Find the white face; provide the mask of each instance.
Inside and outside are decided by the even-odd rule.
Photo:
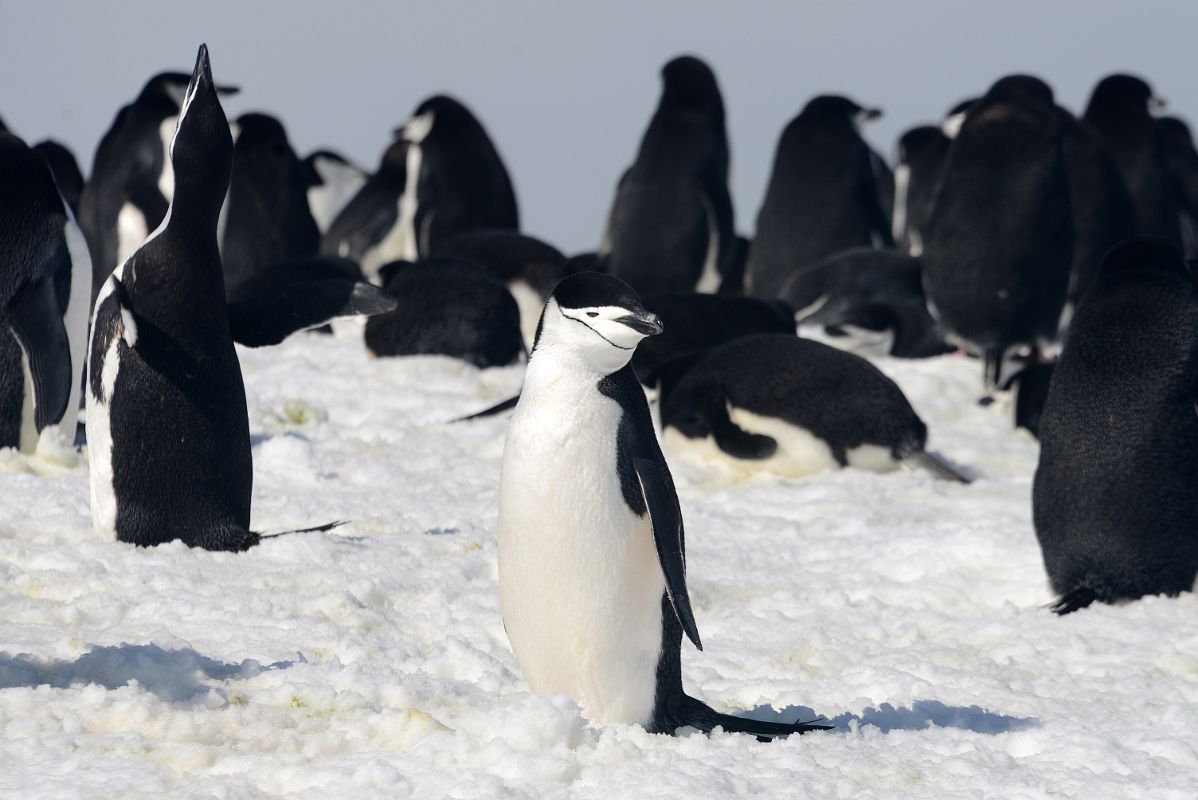
[[[584,308],[561,308],[554,298],[550,298],[545,309],[541,333],[534,358],[544,353],[575,361],[605,375],[616,372],[630,361],[637,345],[650,334],[652,327],[644,322],[636,322],[630,309],[618,306],[600,306]],[[635,329],[622,319],[641,325],[642,330]]]
[[[403,127],[400,134],[401,138],[413,144],[419,144],[428,134],[432,128],[434,119],[434,115],[432,111],[428,111],[423,114],[411,118]]]

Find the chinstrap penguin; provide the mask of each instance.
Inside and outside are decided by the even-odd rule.
[[[361,189],[368,179],[368,174],[338,153],[327,150],[318,150],[306,156],[302,162],[309,209],[322,235],[327,231],[335,218]]]

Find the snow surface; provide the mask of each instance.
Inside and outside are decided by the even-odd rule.
[[[789,719],[826,715],[839,729],[767,744],[731,734],[659,736],[631,726],[589,726],[570,700],[530,694],[508,648],[499,614],[495,538],[498,477],[506,418],[450,426],[446,421],[503,399],[519,387],[520,368],[484,371],[442,358],[371,360],[359,338],[298,335],[277,348],[242,352],[254,445],[254,524],[260,531],[352,519],[336,532],[281,537],[239,556],[186,549],[177,543],[145,551],[99,537],[91,528],[86,463],[52,441],[32,458],[0,451],[0,797],[305,797],[318,798],[647,797],[1194,798],[1198,783],[1198,604],[1192,594],[1054,617],[1030,518],[1030,484],[1038,449],[996,409],[975,406],[980,368],[964,359],[877,363],[902,386],[931,429],[931,446],[976,472],[977,483],[963,487],[905,471],[882,475],[847,470],[795,481],[765,476],[734,480],[713,467],[675,460],[687,530],[689,586],[706,651],[683,650],[684,684],[716,709]]]

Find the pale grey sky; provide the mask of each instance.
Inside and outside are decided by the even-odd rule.
[[[957,100],[982,91],[1001,73],[1033,71],[1053,83],[1061,103],[1078,110],[1096,79],[1114,70],[1142,73],[1180,116],[1198,120],[1198,73],[1192,53],[1198,28],[1198,2],[1053,0],[877,2],[743,2],[608,0],[602,3],[438,0],[399,2],[205,0],[197,3],[15,0],[6,4],[0,29],[0,118],[31,142],[52,136],[74,149],[86,174],[97,142],[119,106],[131,99],[151,74],[166,69],[190,70],[198,43],[209,43],[216,80],[240,85],[243,93],[226,104],[229,115],[260,109],[281,116],[297,151],[328,145],[372,170],[392,131],[425,96],[452,92],[476,111],[495,140],[515,182],[524,228],[572,252],[596,246],[615,181],[630,161],[659,94],[658,68],[676,53],[693,52],[712,64],[723,88],[733,151],[733,187],[738,229],[751,233],[782,127],[813,94],[839,91],[887,112],[867,133],[889,158],[897,135],[913,124],[935,119]]]

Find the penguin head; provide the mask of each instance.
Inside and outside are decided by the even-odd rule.
[[[802,114],[810,116],[818,115],[849,120],[859,131],[865,123],[881,118],[883,114],[881,109],[864,107],[855,101],[843,95],[819,95],[812,99],[804,106]]]
[[[949,109],[941,125],[942,132],[950,139],[955,138],[959,132],[969,111],[979,102],[980,98],[976,97],[970,97],[959,102]]]
[[[987,102],[995,101],[1010,102],[1027,108],[1050,109],[1055,108],[1055,98],[1052,88],[1044,81],[1034,76],[1023,74],[1013,74],[1001,78],[992,85],[983,99]]]
[[[195,68],[183,99],[175,132],[170,144],[170,155],[176,178],[175,199],[188,204],[193,210],[188,213],[218,213],[228,187],[232,166],[233,144],[228,122],[219,100],[219,91],[213,82],[207,48],[202,44],[199,49]]]
[[[413,145],[456,142],[473,144],[479,141],[488,141],[482,125],[468,108],[454,98],[444,95],[435,95],[420,103],[409,120],[395,132],[400,139]]]
[[[722,123],[724,119],[724,108],[720,91],[714,73],[706,63],[697,57],[686,55],[674,58],[662,67],[663,92],[658,109],[693,111],[702,113],[714,122]]]
[[[930,125],[925,125],[912,128],[903,133],[898,142],[897,153],[899,163],[906,164],[934,159],[939,160],[946,155],[950,140],[942,128]]]
[[[1164,100],[1156,96],[1148,83],[1139,77],[1126,74],[1113,74],[1102,79],[1093,90],[1087,109],[1087,115],[1100,114],[1123,115],[1141,117],[1148,117],[1164,108],[1165,104]]]
[[[401,185],[405,182],[407,169],[407,155],[411,144],[401,137],[393,141],[384,152],[377,171],[380,174],[392,176],[395,181]]]
[[[637,346],[645,337],[662,333],[661,319],[644,307],[635,291],[620,279],[597,272],[580,272],[562,279],[555,287],[546,303],[537,330],[532,353],[534,358],[550,353],[602,375],[610,375],[628,364]]]
[[[234,147],[234,174],[246,178],[254,174],[260,181],[281,182],[293,173],[300,173],[300,163],[288,140],[284,127],[277,118],[263,113],[248,113],[240,116],[235,123],[237,132]]]

